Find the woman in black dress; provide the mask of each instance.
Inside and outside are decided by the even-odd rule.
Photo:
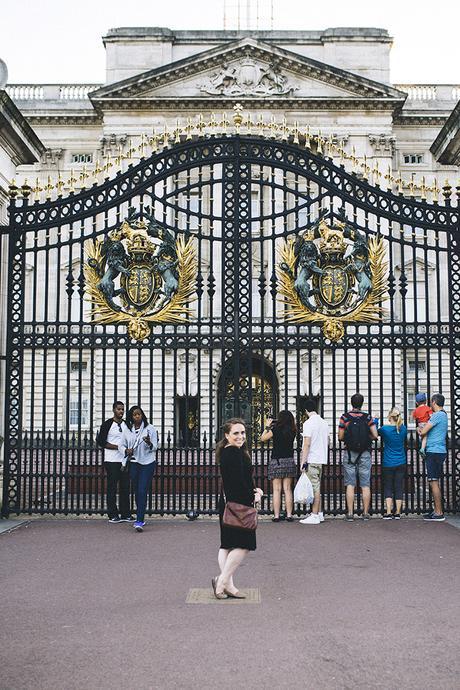
[[[249,506],[259,503],[263,493],[261,489],[254,486],[252,462],[246,444],[246,430],[244,421],[237,418],[226,421],[223,427],[224,437],[216,446],[216,461],[219,466],[222,482],[219,510],[221,541],[218,557],[220,575],[212,579],[212,584],[215,596],[219,599],[232,598],[245,598],[233,584],[233,576],[237,569],[244,559],[248,552],[256,550],[256,538],[255,531],[245,531],[240,529],[224,526],[223,521],[223,515],[226,501],[232,501]]]
[[[293,502],[292,481],[297,475],[297,467],[294,457],[293,445],[296,435],[296,426],[294,418],[291,412],[287,410],[279,411],[278,419],[273,422],[270,418],[260,440],[265,443],[271,440],[273,444],[268,469],[268,478],[272,483],[274,516],[271,521],[278,523],[280,519],[281,499],[282,491],[284,491],[287,517],[287,522],[293,522]]]

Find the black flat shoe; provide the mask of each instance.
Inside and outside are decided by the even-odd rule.
[[[272,522],[279,522],[280,520],[280,518],[278,517],[272,517]]]
[[[287,518],[286,516],[286,521],[289,522],[294,522],[294,517],[292,516],[288,516]]]

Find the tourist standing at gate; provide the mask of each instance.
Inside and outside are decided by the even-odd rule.
[[[113,406],[113,416],[102,423],[97,439],[98,445],[104,449],[104,464],[107,476],[107,510],[110,523],[128,522],[132,521],[130,513],[129,486],[129,477],[127,472],[123,471],[125,462],[124,455],[120,450],[123,433],[127,428],[123,418],[125,407],[121,401],[116,401]],[[116,498],[118,488],[120,511],[118,510]]]
[[[370,450],[372,445],[372,441],[378,439],[377,430],[373,419],[370,414],[362,411],[364,399],[360,393],[355,393],[351,398],[352,410],[341,416],[339,424],[338,439],[346,444],[342,459],[343,463],[347,510],[346,520],[353,521],[354,517],[354,497],[357,477],[362,491],[363,503],[363,519],[367,521],[370,517],[369,512],[371,496],[370,482],[372,461]]]
[[[329,427],[326,421],[318,414],[316,401],[309,399],[306,403],[306,410],[308,418],[303,425],[303,442],[301,456],[301,467],[303,471],[306,471],[313,487],[314,497],[311,514],[307,517],[299,521],[302,524],[319,524],[324,521],[323,513],[321,509],[321,480],[323,467],[328,461],[329,439]]]
[[[431,399],[431,406],[433,413],[428,422],[418,431],[421,437],[427,437],[425,461],[427,476],[434,504],[434,511],[427,513],[423,518],[428,521],[439,522],[446,520],[443,513],[443,503],[441,490],[439,482],[443,474],[443,466],[447,456],[447,441],[448,423],[447,414],[444,409],[445,399],[443,395],[438,393],[433,395]]]
[[[236,571],[248,553],[256,549],[256,535],[255,530],[249,531],[225,525],[223,521],[226,502],[234,502],[245,506],[252,507],[260,502],[263,493],[260,488],[255,488],[253,477],[253,468],[246,442],[246,429],[244,421],[238,418],[232,418],[223,425],[223,438],[216,444],[216,462],[219,468],[222,484],[219,503],[220,535],[220,548],[218,554],[218,562],[220,569],[220,575],[212,579],[214,594],[217,599],[235,598],[245,598],[244,594],[239,591],[234,584],[233,578]]]
[[[268,478],[272,483],[273,506],[274,512],[273,522],[279,522],[281,505],[282,493],[284,491],[286,507],[287,521],[293,523],[293,500],[292,483],[297,474],[297,467],[294,458],[294,450],[293,446],[297,431],[294,417],[290,411],[284,410],[279,412],[277,420],[268,419],[266,428],[260,439],[264,443],[272,440],[272,447],[271,456],[268,466]]]
[[[156,452],[158,445],[158,435],[156,430],[148,421],[141,407],[133,406],[129,410],[121,443],[121,449],[124,455],[130,461],[129,474],[134,492],[137,512],[134,527],[137,532],[142,532],[145,525],[144,521],[148,492],[151,486],[156,466]]]
[[[400,519],[402,504],[404,479],[406,471],[406,454],[405,443],[407,435],[407,428],[404,424],[400,411],[396,408],[392,408],[388,414],[387,424],[383,425],[377,430],[383,441],[382,469],[383,475],[384,494],[386,510],[383,520]]]

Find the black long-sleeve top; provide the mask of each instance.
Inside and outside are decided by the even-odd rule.
[[[244,505],[253,506],[254,502],[254,491],[253,468],[251,463],[244,455],[243,450],[234,446],[227,446],[222,450],[220,458],[220,469],[222,480],[224,493],[226,501],[232,501],[240,503]]]

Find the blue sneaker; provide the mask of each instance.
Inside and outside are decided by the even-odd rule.
[[[133,525],[134,529],[138,532],[142,532],[145,525],[145,522],[136,521]]]

